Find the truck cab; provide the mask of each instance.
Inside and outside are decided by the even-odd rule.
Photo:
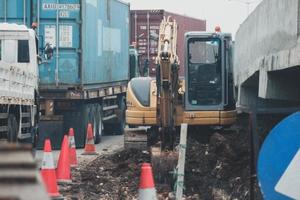
[[[35,31],[22,25],[3,23],[0,26],[0,105],[0,139],[9,141],[10,142],[21,142],[34,143],[36,137],[37,123],[38,71],[38,67]]]

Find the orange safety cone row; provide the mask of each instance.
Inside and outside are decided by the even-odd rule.
[[[139,200],[156,200],[157,198],[156,191],[154,183],[154,180],[152,172],[152,168],[150,164],[148,163],[143,163],[141,169],[140,181],[139,186]]]
[[[77,160],[76,147],[75,143],[74,130],[75,129],[71,128],[69,130],[69,140],[70,150],[69,148],[70,152],[70,163],[71,167],[76,167],[78,164]]]
[[[86,143],[85,146],[84,153],[81,154],[83,155],[97,155],[97,154],[94,143],[93,133],[93,129],[91,123],[89,123],[87,129]]]
[[[72,182],[71,177],[70,157],[69,148],[69,142],[68,137],[66,134],[63,139],[63,140],[60,153],[56,171],[57,181],[57,182],[61,183],[65,183]]]
[[[50,197],[54,198],[59,197],[61,197],[60,192],[59,194],[58,189],[56,177],[54,162],[51,145],[51,143],[50,139],[46,139],[44,145],[44,152],[41,170],[40,172],[44,183],[45,183],[46,189]]]

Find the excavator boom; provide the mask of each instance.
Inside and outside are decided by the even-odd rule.
[[[162,145],[162,149],[173,149],[174,147],[175,117],[175,106],[177,105],[177,101],[179,84],[178,78],[179,62],[178,57],[176,52],[177,38],[177,24],[175,20],[171,21],[170,17],[163,19],[160,26],[159,38],[158,55],[156,59],[157,69],[156,84],[157,82],[157,123],[161,129],[160,130],[161,139]]]

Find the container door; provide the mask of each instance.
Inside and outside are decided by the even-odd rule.
[[[140,56],[140,61],[139,65],[141,69],[143,76],[150,76],[155,77],[156,73],[156,66],[155,62],[157,55],[158,49],[158,44],[160,24],[163,17],[163,10],[150,10],[148,11],[132,11],[131,18],[133,26],[131,26],[132,30],[131,40],[136,43],[138,52]]]
[[[15,23],[20,24],[24,24],[28,26],[29,28],[31,25],[31,0],[0,0],[0,22]]]
[[[40,20],[39,29],[39,45],[40,51],[42,53],[47,43],[53,48],[54,52],[52,58],[39,66],[40,82],[43,85],[55,85],[61,87],[68,87],[68,86],[80,83],[80,45],[80,8],[81,10],[80,0],[41,0],[39,6],[39,22]]]

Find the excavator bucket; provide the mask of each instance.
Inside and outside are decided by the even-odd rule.
[[[174,175],[175,167],[177,166],[178,158],[178,152],[177,150],[169,151],[163,150],[163,152],[159,146],[153,146],[155,147],[151,147],[151,161],[155,179],[157,183],[172,185],[174,181]]]
[[[173,172],[177,164],[178,160],[178,151],[176,150],[170,151],[162,150],[161,143],[158,143],[154,146],[150,147],[147,129],[143,128],[126,128],[124,136],[124,149],[130,149],[132,148],[142,150],[149,150],[151,155],[151,161],[156,182],[162,184],[166,184],[171,185],[173,182]]]

